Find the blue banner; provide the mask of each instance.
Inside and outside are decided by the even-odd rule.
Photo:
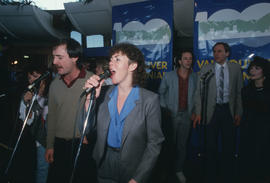
[[[194,52],[196,57],[196,61],[194,69],[198,71],[203,65],[213,61],[213,57],[212,48],[216,42],[227,42],[231,48],[231,52],[229,61],[238,63],[242,66],[244,79],[249,78],[245,72],[253,56],[257,55],[269,59],[270,57],[270,5],[269,0],[236,0],[232,1],[226,0],[201,0],[195,3],[195,13],[194,36]]]
[[[135,3],[118,6],[114,6],[112,10],[113,34],[113,43],[129,42],[137,46],[144,54],[146,63],[149,67],[148,74],[151,86],[150,88],[155,91],[157,90],[160,80],[163,77],[164,73],[172,70],[172,56],[173,14],[173,0],[152,0],[144,2]]]

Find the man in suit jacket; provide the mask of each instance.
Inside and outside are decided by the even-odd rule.
[[[186,147],[191,125],[191,117],[193,112],[194,102],[194,95],[196,87],[197,79],[197,74],[192,71],[192,64],[193,60],[192,51],[184,50],[180,55],[177,60],[180,67],[175,70],[165,74],[162,80],[159,88],[160,100],[160,104],[163,110],[166,119],[164,123],[172,123],[170,126],[172,127],[173,135],[172,144],[175,149],[176,155],[175,168],[176,174],[181,183],[185,183],[186,179],[183,173],[183,168],[186,155]]]
[[[221,135],[222,154],[221,152],[221,165],[222,169],[220,171],[224,177],[224,182],[231,182],[233,175],[233,161],[235,146],[235,126],[239,126],[240,122],[240,117],[242,113],[241,90],[243,83],[241,69],[239,64],[227,62],[230,52],[230,48],[227,43],[219,42],[213,46],[213,52],[215,63],[206,65],[201,70],[200,75],[201,81],[204,78],[210,77],[208,83],[208,89],[206,92],[207,97],[206,102],[207,102],[206,113],[207,119],[203,122],[206,129],[205,140],[206,166],[205,173],[206,182],[216,182],[217,168],[216,166],[218,157],[218,139]],[[197,89],[195,96],[195,109],[196,116],[193,125],[194,128],[201,123],[202,107],[201,103],[202,99],[199,88],[201,88],[202,82],[198,81]],[[208,73],[214,73],[212,75]]]
[[[96,75],[92,76],[86,83],[84,87],[89,88],[96,87],[96,95],[98,104],[97,115],[97,140],[93,155],[98,168],[98,179],[99,183],[147,183],[159,155],[162,143],[164,139],[161,127],[161,115],[158,95],[152,92],[140,87],[142,81],[145,75],[144,62],[143,55],[140,50],[133,45],[126,43],[122,43],[114,46],[111,50],[111,59],[109,64],[113,86],[104,86],[110,88],[100,93],[104,79],[99,84],[100,77]],[[90,96],[88,94],[86,102],[87,105]]]

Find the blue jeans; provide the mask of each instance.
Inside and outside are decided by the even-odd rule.
[[[36,183],[46,183],[47,179],[48,172],[48,168],[49,164],[46,162],[45,157],[45,151],[46,149],[41,145],[37,147],[37,162],[36,179]]]

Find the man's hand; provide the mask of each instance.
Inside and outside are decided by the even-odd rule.
[[[88,141],[85,135],[83,139],[83,144],[88,144]]]
[[[241,119],[240,115],[235,115],[234,118],[234,124],[235,126],[239,126],[240,124]]]
[[[54,149],[52,148],[50,149],[46,149],[45,155],[45,159],[48,163],[52,163],[54,160]]]
[[[31,101],[33,96],[33,93],[29,91],[27,91],[24,96],[23,99],[24,97],[24,102],[27,103]]]
[[[199,126],[201,122],[201,116],[199,115],[195,115],[193,122],[193,128],[196,128],[197,123]]]
[[[191,118],[190,116],[191,121],[195,121],[194,120],[196,116],[195,113],[192,113]]]
[[[138,183],[133,179],[132,179],[127,183]]]

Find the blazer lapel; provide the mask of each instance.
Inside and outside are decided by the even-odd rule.
[[[122,135],[122,140],[121,145],[122,147],[124,143],[129,133],[129,132],[136,123],[135,124],[134,119],[136,119],[138,115],[139,113],[140,115],[139,108],[139,103],[141,103],[141,88],[139,91],[139,96],[140,96],[139,100],[135,102],[136,105],[135,106],[132,110],[128,115],[126,119],[125,120]]]
[[[179,88],[179,80],[177,72],[179,70],[175,70],[175,74],[173,80],[172,79],[173,84],[172,87],[173,85],[175,89],[174,92],[174,96],[171,96],[175,98],[175,101],[179,101],[178,97],[179,99],[179,92],[178,94]],[[174,108],[177,112],[178,109],[178,102],[174,102],[175,105]]]
[[[108,130],[110,122],[110,115],[108,105],[109,100],[111,99],[108,94],[108,96],[105,98],[104,105],[100,106],[104,109],[100,109],[102,110],[102,115],[101,120],[102,122],[100,124],[100,128],[101,128],[103,133],[100,136],[100,138],[103,138],[102,142],[105,142],[104,146],[106,143]]]
[[[233,75],[232,77],[233,73],[233,69],[232,66],[228,61],[227,63],[228,67],[229,81],[229,91],[231,94],[232,85],[232,81]]]
[[[210,65],[212,66],[211,67],[210,70],[211,68],[214,74],[212,77],[214,78],[212,79],[210,79],[209,90],[210,88],[213,93],[213,96],[216,98],[214,98],[216,101],[217,93],[217,88],[216,81],[217,83],[216,78],[216,70],[215,63]]]

